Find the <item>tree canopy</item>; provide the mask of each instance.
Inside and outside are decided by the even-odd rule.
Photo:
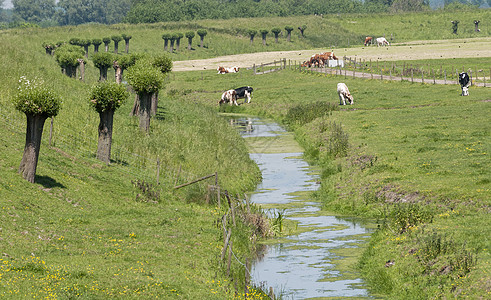
[[[62,101],[60,97],[51,90],[45,86],[43,81],[36,79],[30,80],[23,76],[19,79],[19,86],[16,94],[13,96],[12,101],[16,109],[26,114],[37,115],[41,115],[48,117],[56,116],[60,110]]]

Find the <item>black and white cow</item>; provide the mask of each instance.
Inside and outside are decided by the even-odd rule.
[[[461,86],[462,92],[462,96],[467,96],[469,95],[468,88],[470,85],[471,84],[469,76],[466,72],[463,72],[459,74],[459,82]]]
[[[235,89],[236,95],[236,99],[248,99],[243,101],[249,103],[250,103],[252,96],[253,88],[249,86],[245,86],[243,87],[242,87]]]

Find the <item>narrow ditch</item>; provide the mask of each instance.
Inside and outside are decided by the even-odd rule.
[[[370,224],[361,220],[342,218],[330,215],[321,210],[321,204],[310,198],[310,194],[318,188],[316,170],[308,165],[302,158],[302,150],[294,140],[292,134],[287,132],[276,123],[256,118],[236,117],[229,121],[237,127],[248,144],[251,158],[258,164],[262,172],[263,180],[254,193],[250,195],[251,201],[258,204],[274,218],[280,215],[289,226],[285,226],[281,236],[265,241],[251,269],[251,279],[254,284],[268,291],[272,288],[276,296],[281,296],[281,299],[298,299],[339,297],[370,298],[363,282],[356,270],[355,265],[370,235]]]

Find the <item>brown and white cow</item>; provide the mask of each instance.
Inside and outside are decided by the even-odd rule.
[[[219,105],[226,103],[228,103],[231,105],[236,104],[234,105],[238,106],[237,99],[237,95],[235,90],[233,89],[229,90],[228,90],[223,93],[219,102]]]
[[[338,83],[337,86],[337,90],[339,97],[340,101],[340,105],[346,105],[346,101],[347,99],[351,106],[354,103],[353,98],[353,97],[350,93],[348,88],[345,83]]]
[[[366,37],[365,39],[364,46],[369,46],[367,45],[372,44],[373,40],[372,42],[372,37]]]
[[[380,37],[376,39],[377,46],[381,46],[382,44],[382,46],[386,45],[390,46],[390,44],[386,39],[385,37]]]
[[[235,73],[237,73],[238,72],[240,68],[238,66],[228,67],[224,67],[220,66],[217,68],[218,74]]]

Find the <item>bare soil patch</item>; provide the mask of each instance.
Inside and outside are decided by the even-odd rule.
[[[175,71],[212,70],[216,70],[218,66],[238,66],[241,68],[250,68],[255,64],[267,63],[284,58],[293,62],[299,63],[309,59],[311,55],[327,51],[332,51],[339,57],[347,56],[363,60],[382,60],[386,61],[401,60],[440,59],[462,58],[469,57],[491,57],[491,37],[485,38],[445,40],[421,41],[416,41],[405,43],[400,43],[394,44],[389,47],[379,47],[375,46],[348,48],[332,49],[320,49],[289,51],[265,52],[241,54],[225,56],[207,59],[180,61],[175,61],[173,69]]]

